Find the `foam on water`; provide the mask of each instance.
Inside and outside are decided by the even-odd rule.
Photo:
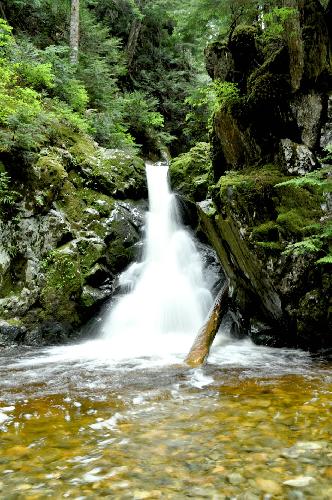
[[[110,354],[116,357],[154,356],[186,352],[194,336],[202,325],[212,303],[212,296],[204,277],[202,260],[189,233],[180,227],[175,198],[168,188],[168,164],[146,164],[149,199],[149,211],[146,218],[146,234],[143,261],[140,265],[134,264],[121,276],[121,282],[131,286],[131,291],[120,298],[111,310],[103,326],[104,338],[109,341]]]

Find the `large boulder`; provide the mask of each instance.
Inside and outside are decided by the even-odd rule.
[[[325,10],[318,0],[303,2],[288,0],[282,5],[289,9],[282,34],[274,35],[263,30],[259,33],[256,28],[238,27],[228,41],[216,43],[206,50],[208,71],[211,77],[238,84],[239,96],[234,102],[221,101],[214,118],[211,140],[213,169],[215,186],[210,186],[211,203],[201,202],[199,211],[201,226],[216,250],[229,281],[234,311],[240,318],[239,325],[251,335],[256,342],[317,348],[331,346],[332,342],[330,333],[332,329],[329,298],[331,294],[330,266],[332,261],[331,248],[331,96],[332,92],[331,27],[331,1]],[[242,77],[236,70],[243,67]]]
[[[137,244],[141,237],[141,231],[144,221],[145,202],[133,201],[146,197],[144,162],[133,154],[126,151],[101,149],[91,139],[83,135],[73,136],[67,146],[46,148],[31,157],[31,162],[18,171],[16,186],[19,196],[16,204],[0,217],[0,344],[10,344],[16,342],[37,345],[48,343],[59,343],[76,335],[79,327],[112,295],[117,274],[124,270],[137,253]]]

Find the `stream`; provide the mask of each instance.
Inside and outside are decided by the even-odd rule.
[[[122,291],[95,323],[96,338],[79,344],[45,348],[13,347],[0,351],[0,497],[6,500],[60,498],[90,499],[99,498],[126,499],[173,499],[194,498],[259,500],[316,498],[322,500],[332,499],[332,362],[299,350],[257,347],[248,339],[232,339],[224,326],[218,334],[207,364],[200,369],[191,369],[182,362],[213,302],[212,288],[216,278],[208,274],[191,236],[181,227],[173,196],[167,185],[167,165],[147,166],[150,208],[147,218],[145,248],[142,261],[131,266],[120,278]]]
[[[297,499],[306,498],[328,499],[332,498],[332,465],[331,420],[332,364],[312,359],[305,352],[254,346],[248,339],[235,342],[225,336],[223,344],[215,347],[206,366],[201,369],[188,369],[174,356],[170,365],[163,359],[142,358],[130,361],[108,362],[106,357],[92,357],[103,347],[92,342],[88,345],[91,357],[77,358],[70,354],[70,347],[53,348],[48,350],[5,353],[0,358],[1,397],[0,402],[0,497],[8,499],[75,498],[86,499],[100,497],[126,499],[191,498],[240,499],[283,498]]]

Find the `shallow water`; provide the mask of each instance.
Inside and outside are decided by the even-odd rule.
[[[118,499],[171,498],[259,499],[280,498],[299,499],[303,498],[332,499],[332,465],[331,420],[332,365],[321,361],[314,361],[305,352],[253,346],[249,341],[232,341],[221,335],[219,345],[214,350],[206,367],[195,371],[182,364],[184,351],[149,357],[112,359],[109,354],[107,342],[93,341],[80,346],[70,346],[37,351],[3,351],[0,356],[0,447],[0,497],[8,499],[76,498],[85,499],[104,497]]]

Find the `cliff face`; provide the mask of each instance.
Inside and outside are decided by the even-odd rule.
[[[291,345],[315,348],[331,346],[332,319],[330,298],[332,285],[331,270],[332,203],[331,198],[332,89],[330,5],[325,12],[317,0],[306,2],[291,0],[286,5],[292,9],[285,22],[283,33],[278,39],[268,38],[259,26],[238,26],[228,42],[214,42],[206,51],[207,69],[211,77],[219,83],[228,82],[238,91],[230,99],[224,98],[215,114],[211,139],[211,168],[207,167],[205,174],[214,176],[213,185],[209,189],[210,201],[198,203],[201,227],[216,250],[231,284],[233,303],[233,315],[242,330],[248,332],[257,342],[275,345]],[[192,192],[196,201],[204,199]]]
[[[29,156],[21,154],[16,158],[12,155],[1,155],[1,172],[11,171],[11,189],[6,185],[0,194],[1,209],[0,224],[0,344],[4,345],[16,342],[35,344],[62,342],[74,333],[113,292],[116,275],[133,260],[137,253],[141,232],[145,202],[139,200],[146,197],[146,188],[144,162],[134,155],[118,150],[108,150],[101,148],[84,134],[73,133],[68,130],[68,135],[61,137],[62,143],[53,145]]]

